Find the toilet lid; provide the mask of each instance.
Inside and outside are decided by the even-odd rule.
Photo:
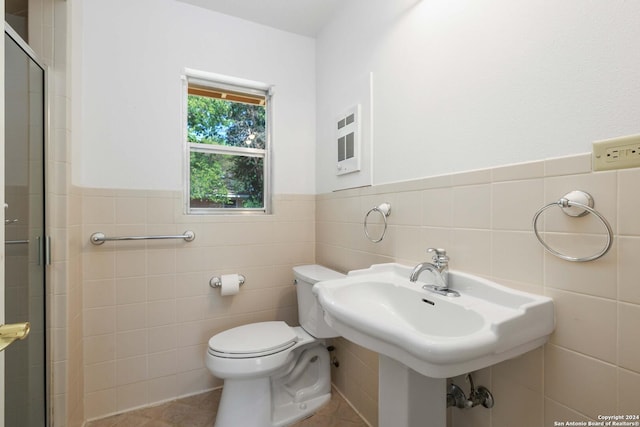
[[[285,349],[294,345],[297,340],[297,336],[293,329],[284,322],[280,321],[272,321],[249,324],[237,327],[227,330],[215,335],[210,339],[208,344],[210,350],[224,357],[244,357],[272,354]]]

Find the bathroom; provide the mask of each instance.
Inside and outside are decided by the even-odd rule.
[[[33,0],[29,2],[29,44],[48,69],[47,229],[52,249],[47,288],[47,364],[50,425],[76,427],[95,419],[222,386],[206,369],[203,358],[209,337],[223,330],[257,321],[282,320],[295,325],[298,317],[292,267],[316,263],[343,272],[392,261],[412,266],[428,259],[426,247],[446,247],[452,269],[484,276],[510,287],[554,298],[557,328],[546,345],[517,358],[473,373],[476,383],[489,387],[498,403],[493,409],[451,410],[448,422],[455,427],[550,426],[557,422],[598,420],[597,416],[640,413],[640,290],[636,254],[640,254],[638,168],[593,172],[592,142],[639,133],[640,94],[639,3],[621,0],[548,2],[409,0],[349,0],[335,3],[316,33],[293,27],[278,28],[249,14],[239,19],[219,0],[217,12],[204,0],[147,0],[125,1]],[[274,86],[272,213],[267,215],[185,215],[181,116],[183,75],[186,68],[267,83]],[[546,253],[533,234],[530,220],[538,209],[577,188],[589,192],[615,232],[613,248],[600,259],[586,263],[569,263]],[[371,426],[378,426],[378,355],[341,338],[332,340],[340,367],[332,367],[332,383]],[[335,118],[354,105],[360,105],[362,161],[358,172],[337,176],[334,146]],[[553,236],[553,244],[569,253],[597,250],[603,241],[598,222],[587,218],[586,229],[565,221]],[[88,241],[95,231],[111,235],[179,234],[189,229],[197,235],[193,242],[108,242],[97,247]],[[375,244],[363,234],[363,215],[383,201],[393,206],[384,240]],[[208,285],[213,275],[242,273],[247,279],[237,296],[223,297]]]

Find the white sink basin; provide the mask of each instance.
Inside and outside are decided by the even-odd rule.
[[[449,287],[458,291],[461,297],[447,297],[422,289],[424,283],[431,283],[432,274],[423,272],[419,281],[413,283],[408,280],[412,267],[395,264],[379,264],[363,270],[352,271],[344,278],[316,283],[313,289],[324,311],[324,316],[328,324],[344,337],[364,347],[392,358],[424,375],[435,378],[447,378],[473,371],[525,353],[545,343],[554,328],[553,302],[550,298],[509,289],[494,282],[475,276],[455,271],[449,271]]]

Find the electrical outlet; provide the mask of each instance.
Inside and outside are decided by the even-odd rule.
[[[592,156],[593,162],[593,170],[597,171],[619,169],[636,167],[640,167],[640,135],[628,136],[593,142]]]

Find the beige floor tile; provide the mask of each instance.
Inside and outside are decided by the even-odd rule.
[[[214,390],[163,404],[121,414],[88,423],[85,427],[209,427],[213,425],[222,390]],[[330,402],[314,415],[293,425],[292,427],[366,427],[367,425],[342,397],[334,390]]]

